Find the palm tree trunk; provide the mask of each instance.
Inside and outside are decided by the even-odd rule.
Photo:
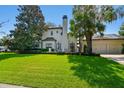
[[[87,52],[89,55],[92,54],[92,35],[88,34],[86,36],[87,48]]]

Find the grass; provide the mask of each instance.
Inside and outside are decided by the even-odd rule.
[[[44,87],[51,88],[51,87],[54,88],[58,87],[65,88],[63,87],[70,88],[68,87],[74,88],[79,87],[77,88],[86,87],[103,87],[108,88],[113,87],[111,88],[120,87],[124,87],[124,65],[119,64],[115,62],[114,61],[99,57],[80,56],[74,55],[56,55],[28,54],[11,54],[0,53],[0,82],[2,83],[6,83],[11,84],[20,85],[28,87],[39,87],[46,88]]]

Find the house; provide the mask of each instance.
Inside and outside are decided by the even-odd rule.
[[[6,49],[8,48],[4,46],[0,46],[0,52],[9,51],[9,49]]]
[[[44,32],[42,36],[42,41],[39,46],[39,48],[43,48],[43,49],[47,48],[55,50],[53,51],[56,52],[70,52],[69,47],[69,42],[70,44],[69,40],[67,30],[68,32],[68,19],[66,15],[64,15],[63,18],[62,26],[54,27],[52,27],[48,28],[48,31]],[[75,43],[76,43],[76,38],[73,39],[75,39]],[[73,46],[75,47],[77,45]]]
[[[77,43],[78,42],[76,38],[69,35],[67,31],[68,31],[68,19],[66,15],[63,16],[62,26],[54,27],[50,27],[47,32],[46,30],[43,34],[42,39],[42,40],[39,44],[39,48],[43,48],[44,49],[48,48],[50,52],[51,50],[51,49],[55,52],[78,52]],[[94,53],[113,54],[120,54],[122,51],[122,44],[124,44],[124,37],[118,36],[120,35],[111,34],[107,34],[106,36],[106,34],[103,36],[95,35],[93,38],[93,45],[92,49]],[[84,50],[84,46],[86,45],[86,41],[85,38],[82,42],[83,44],[82,49],[83,47],[82,51],[83,49],[82,53]]]

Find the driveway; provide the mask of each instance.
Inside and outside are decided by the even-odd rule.
[[[27,87],[13,85],[8,84],[4,84],[0,83],[0,88],[25,88]]]
[[[108,55],[110,54],[103,54],[100,56],[111,59],[121,64],[124,64],[124,55],[123,55],[119,54],[121,55],[117,54],[119,55],[112,54]]]

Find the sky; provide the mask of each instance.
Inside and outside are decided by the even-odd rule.
[[[44,5],[40,6],[40,7],[45,18],[45,22],[51,22],[57,25],[62,25],[62,19],[63,15],[67,15],[68,17],[68,24],[69,26],[69,21],[72,17],[72,7],[74,6],[68,5]],[[18,14],[19,12],[17,10],[18,6],[10,5],[0,5],[0,22],[5,22],[0,29],[0,31],[5,32],[7,35],[9,32],[9,31],[14,29],[14,25],[16,22],[16,18],[15,18]],[[124,19],[117,19],[119,20],[112,22],[114,23],[108,24],[107,23],[106,28],[104,33],[107,34],[118,34],[119,29],[122,23],[123,21],[124,23]],[[1,37],[5,34],[1,34],[0,32],[0,37]]]

